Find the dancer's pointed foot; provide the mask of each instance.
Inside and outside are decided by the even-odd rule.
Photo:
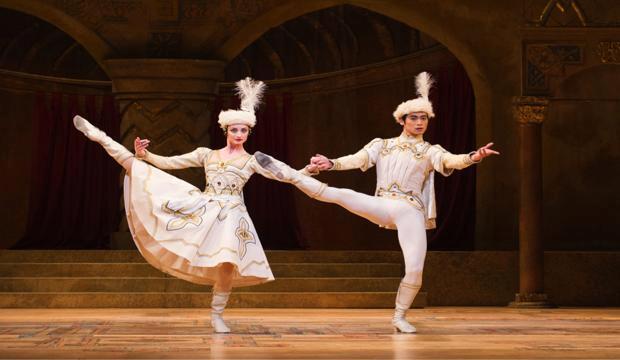
[[[318,198],[323,192],[327,186],[327,185],[307,175],[292,168],[286,164],[267,155],[258,151],[254,153],[254,155],[259,166],[260,166],[279,180],[285,182],[293,184],[306,194],[313,198]]]
[[[74,126],[85,135],[89,139],[96,142],[100,142],[106,135],[105,133],[93,125],[81,116],[75,115],[73,119]]]
[[[407,333],[416,333],[418,330],[403,317],[401,318],[393,318],[392,320],[392,324],[398,332]]]
[[[227,326],[223,319],[220,315],[212,315],[211,324],[213,328],[215,333],[230,333],[231,329]]]

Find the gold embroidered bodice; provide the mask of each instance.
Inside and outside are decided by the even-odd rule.
[[[204,193],[215,196],[219,198],[226,197],[242,197],[243,188],[251,176],[256,172],[271,179],[274,179],[273,175],[267,172],[261,167],[257,163],[254,155],[245,154],[226,160],[222,160],[218,150],[213,150],[201,147],[189,153],[181,155],[168,157],[160,156],[147,151],[146,155],[140,158],[152,164],[161,169],[180,169],[192,167],[203,167],[205,171],[205,179],[206,181]]]
[[[208,154],[204,163],[206,180],[205,193],[209,194],[224,195],[234,195],[241,196],[244,185],[246,184],[251,174],[244,170],[246,165],[253,156],[246,154],[225,161],[221,160],[219,151],[215,150]]]

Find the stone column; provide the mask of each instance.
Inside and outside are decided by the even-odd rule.
[[[548,107],[548,100],[544,98],[523,96],[513,99],[513,110],[515,119],[518,123],[520,143],[519,148],[520,192],[519,231],[519,271],[520,287],[514,302],[509,303],[511,307],[532,308],[540,308],[551,307],[544,292],[544,265],[542,201],[542,140],[541,131]]]
[[[212,120],[213,103],[218,92],[218,84],[223,80],[225,63],[219,61],[184,59],[111,59],[104,62],[112,82],[114,95],[120,106],[121,119],[121,143],[133,151],[133,142],[136,136],[151,140],[149,150],[157,154],[166,156],[182,154],[192,151],[198,146],[209,146],[209,130]],[[174,175],[200,187],[204,186],[204,169],[188,169],[171,171]],[[125,216],[119,233],[113,237],[112,246],[116,248],[128,248],[132,244],[126,224]]]

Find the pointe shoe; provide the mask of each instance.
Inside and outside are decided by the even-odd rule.
[[[392,320],[392,324],[398,332],[407,333],[416,333],[417,329],[404,318],[393,318]]]
[[[82,117],[76,114],[73,119],[74,126],[80,131],[89,139],[100,144],[109,155],[116,161],[123,166],[124,162],[133,157],[133,154],[123,146],[106,135],[106,133],[97,128]]]
[[[80,131],[88,138],[93,141],[97,142],[101,142],[106,136],[106,134],[82,117],[76,114],[73,119],[74,126]]]
[[[231,329],[227,326],[223,319],[220,315],[212,315],[211,322],[211,324],[215,333],[230,333]]]
[[[309,196],[313,198],[321,199],[321,195],[327,186],[327,185],[303,173],[292,168],[286,164],[267,155],[261,152],[257,151],[254,155],[259,165],[279,180],[285,182],[290,183],[294,185]]]

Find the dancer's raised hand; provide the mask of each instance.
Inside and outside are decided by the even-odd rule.
[[[491,142],[486,145],[478,149],[471,157],[472,160],[477,161],[475,162],[480,161],[486,157],[493,155],[497,155],[501,154],[499,152],[492,149],[491,148],[494,144],[495,143]]]
[[[134,148],[136,156],[140,157],[144,157],[146,154],[146,148],[149,146],[150,140],[146,139],[141,139],[137,136],[134,142]]]
[[[333,165],[331,161],[326,157],[325,156],[320,154],[317,154],[310,159],[310,164],[318,166],[318,169],[322,171],[325,170],[330,170]]]

